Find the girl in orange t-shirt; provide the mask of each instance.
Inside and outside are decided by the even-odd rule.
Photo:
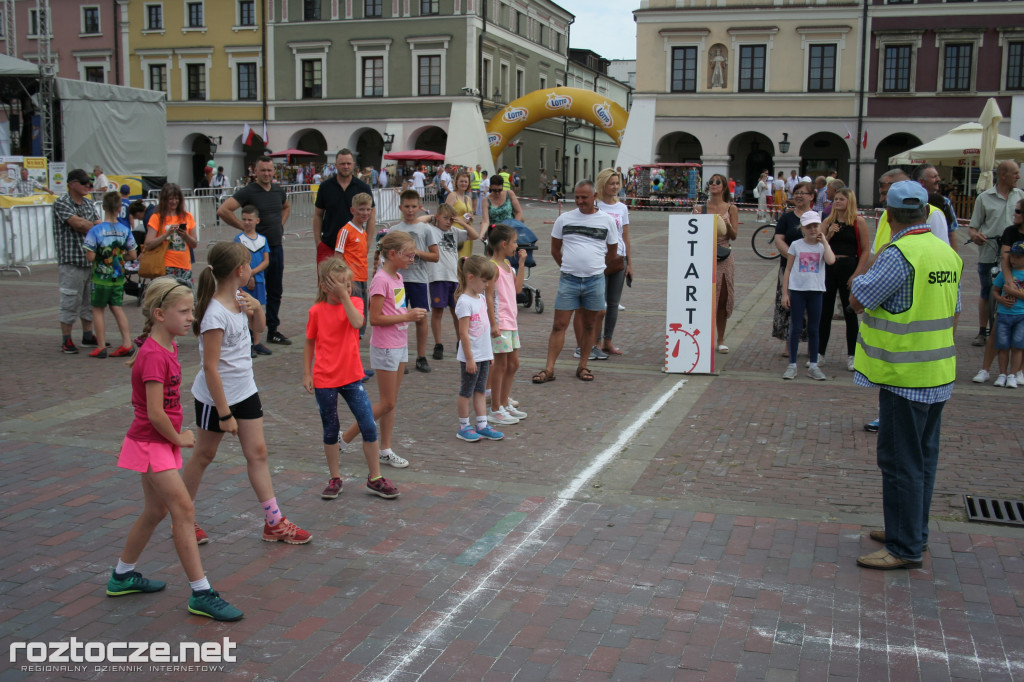
[[[336,499],[342,490],[339,464],[341,448],[339,444],[340,429],[336,399],[341,394],[355,418],[362,436],[364,454],[369,471],[366,487],[373,493],[388,500],[399,496],[397,488],[380,474],[379,445],[372,405],[362,383],[365,374],[359,352],[359,331],[364,319],[363,299],[351,296],[352,272],[341,258],[328,258],[318,265],[319,288],[316,301],[309,311],[303,357],[303,385],[308,392],[315,394],[323,426],[324,451],[330,473],[328,485],[321,494],[322,499]]]
[[[167,276],[171,276],[187,286],[192,287],[192,261],[190,249],[197,248],[196,224],[192,215],[184,210],[184,199],[181,187],[173,183],[166,183],[159,194],[158,209],[148,220],[145,248],[153,249],[166,241],[168,247],[164,259]]]

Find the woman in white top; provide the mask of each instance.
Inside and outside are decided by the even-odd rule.
[[[768,211],[768,199],[772,192],[772,181],[767,170],[762,172],[756,187],[755,191],[757,198],[757,220],[762,221],[770,219],[770,215]]]
[[[629,214],[627,206],[617,198],[622,185],[622,176],[612,168],[606,168],[599,173],[595,181],[596,203],[597,208],[612,217],[617,226],[620,245],[616,259],[606,268],[606,311],[599,314],[595,322],[599,334],[598,347],[592,348],[591,355],[594,359],[606,359],[608,355],[622,355],[622,350],[615,346],[612,341],[615,330],[623,287],[627,280],[632,282],[633,272],[630,261]],[[582,321],[579,315],[575,317],[574,326],[578,339],[582,334]]]

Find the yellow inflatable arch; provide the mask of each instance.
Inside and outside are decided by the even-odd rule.
[[[594,92],[577,88],[559,87],[551,89],[536,90],[512,102],[494,116],[486,127],[489,145],[495,165],[500,154],[522,129],[531,124],[547,118],[565,116],[584,119],[593,124],[610,136],[617,145],[621,144],[626,125],[628,114],[621,106]]]

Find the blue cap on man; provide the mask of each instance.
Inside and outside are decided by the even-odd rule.
[[[896,208],[917,209],[928,205],[928,196],[927,191],[919,182],[908,180],[893,183],[889,188],[886,201],[888,207]]]

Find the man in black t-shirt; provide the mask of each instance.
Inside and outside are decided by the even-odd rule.
[[[372,194],[372,189],[368,184],[354,176],[355,161],[353,153],[347,148],[339,151],[336,157],[336,175],[326,180],[320,185],[315,202],[315,212],[313,220],[313,236],[316,249],[316,262],[318,263],[332,256],[335,252],[338,232],[352,219],[351,204],[352,198],[361,193]],[[375,210],[365,228],[368,242],[373,243],[375,232]]]
[[[292,341],[278,331],[280,306],[283,293],[283,279],[284,261],[282,239],[285,225],[290,213],[290,205],[285,190],[274,181],[274,162],[268,158],[260,158],[255,165],[256,181],[244,186],[218,208],[217,216],[227,224],[241,231],[242,225],[234,211],[250,203],[259,210],[260,220],[257,231],[266,237],[270,253],[270,265],[265,271],[265,280],[267,295],[267,342],[290,346]]]

